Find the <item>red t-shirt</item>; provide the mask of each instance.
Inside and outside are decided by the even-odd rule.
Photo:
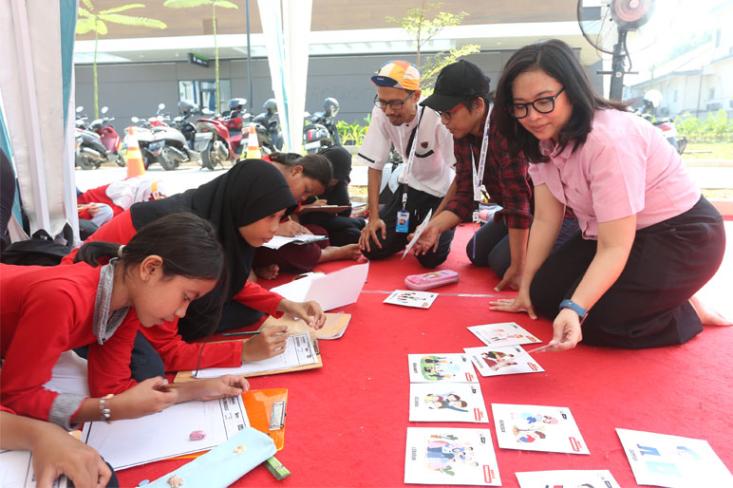
[[[88,385],[92,396],[102,396],[109,393],[121,393],[136,384],[131,378],[129,364],[135,336],[140,324],[135,311],[131,309],[111,338],[100,346],[92,330],[94,307],[101,268],[96,268],[80,263],[72,266],[54,267],[0,265],[0,349],[4,362],[0,375],[2,403],[19,414],[49,421],[49,413],[58,393],[45,389],[43,385],[51,379],[52,370],[62,352],[88,345]]]

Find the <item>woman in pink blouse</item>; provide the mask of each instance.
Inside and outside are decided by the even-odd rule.
[[[552,350],[570,349],[582,340],[587,344],[631,348],[652,347],[683,343],[701,332],[703,323],[722,325],[728,321],[705,308],[693,295],[714,275],[722,260],[725,247],[725,233],[721,215],[702,195],[688,175],[677,152],[650,123],[627,111],[623,106],[597,96],[571,48],[561,41],[552,40],[520,48],[509,60],[498,86],[495,107],[499,131],[509,139],[512,152],[523,151],[531,163],[529,171],[535,188],[535,213],[530,233],[527,260],[517,298],[493,301],[492,310],[525,311],[534,318],[537,314],[553,319],[553,338],[548,347]],[[581,232],[551,256],[550,251],[558,233],[566,206],[574,210]]]

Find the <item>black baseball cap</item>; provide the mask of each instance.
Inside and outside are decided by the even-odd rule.
[[[449,110],[464,101],[477,97],[489,98],[490,88],[490,80],[477,65],[465,60],[460,60],[443,68],[438,75],[435,85],[433,94],[419,104],[441,112]]]

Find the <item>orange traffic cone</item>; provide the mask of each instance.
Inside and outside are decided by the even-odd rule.
[[[250,124],[248,130],[248,135],[246,155],[246,159],[260,159],[262,156],[257,135],[256,129],[254,124]]]
[[[128,127],[125,139],[126,150],[127,178],[141,176],[145,174],[145,168],[140,148],[135,133],[135,127]]]

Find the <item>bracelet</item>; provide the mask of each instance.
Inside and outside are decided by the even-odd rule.
[[[581,306],[570,299],[566,299],[560,302],[559,308],[560,310],[565,309],[569,309],[573,311],[578,315],[581,320],[587,315],[587,310]]]
[[[115,394],[109,394],[99,399],[99,408],[102,419],[106,422],[109,423],[111,419],[111,410],[107,403]]]

